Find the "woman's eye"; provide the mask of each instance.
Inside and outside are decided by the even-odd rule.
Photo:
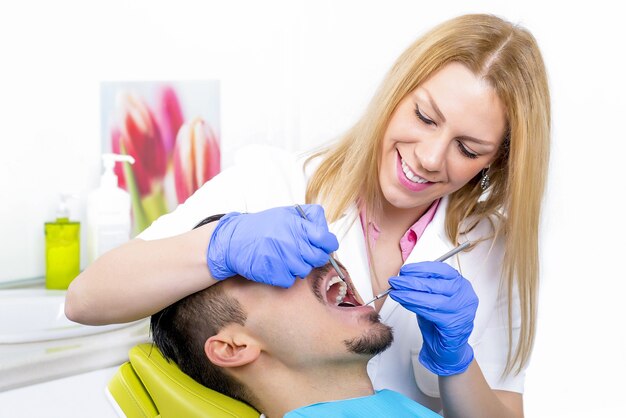
[[[467,148],[463,144],[461,141],[458,141],[458,147],[462,154],[471,159],[474,159],[478,157],[478,154],[472,152]]]
[[[433,120],[429,119],[423,115],[420,111],[418,106],[416,105],[415,109],[415,113],[418,118],[423,122],[428,125],[435,125],[435,123]]]

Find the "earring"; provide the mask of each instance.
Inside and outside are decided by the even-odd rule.
[[[480,186],[483,191],[487,189],[490,185],[490,178],[488,174],[488,171],[489,167],[487,167],[482,170],[482,177],[480,182]]]

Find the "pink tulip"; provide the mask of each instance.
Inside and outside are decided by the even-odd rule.
[[[174,150],[174,176],[178,201],[182,203],[201,186],[220,171],[220,152],[217,138],[209,126],[201,118],[196,118],[190,123],[186,123],[179,129]]]
[[[184,119],[179,100],[175,91],[172,87],[166,86],[159,91],[157,115],[158,115],[158,122],[161,128],[162,137],[166,153],[169,156],[173,149],[178,132],[184,121]]]
[[[117,127],[113,127],[111,134],[111,138],[112,152],[118,154],[123,154],[120,143],[121,133]],[[115,164],[114,171],[118,178],[118,183],[119,187],[128,190],[127,184],[122,164]]]
[[[114,152],[120,152],[123,145],[125,153],[135,158],[135,163],[132,167],[140,197],[151,193],[153,182],[161,181],[166,171],[166,154],[159,128],[152,113],[145,103],[140,98],[127,93],[121,100],[122,116],[120,129],[112,131],[112,147]]]

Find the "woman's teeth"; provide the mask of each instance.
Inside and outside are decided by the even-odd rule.
[[[339,290],[337,295],[335,299],[335,305],[338,305],[343,302],[344,299],[347,293],[347,284],[337,276],[333,276],[329,281],[326,288],[326,292],[328,292],[331,287],[336,284],[339,283]]]
[[[402,160],[401,161],[401,166],[406,178],[412,182],[420,184],[426,183],[429,181],[427,180],[422,178],[413,173],[406,163]]]

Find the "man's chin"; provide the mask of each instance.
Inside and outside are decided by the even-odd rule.
[[[350,340],[345,340],[344,342],[349,352],[370,356],[374,356],[381,353],[390,347],[393,341],[393,335],[392,328],[380,322],[379,315],[374,311],[372,311],[368,318],[372,324],[363,335]]]

